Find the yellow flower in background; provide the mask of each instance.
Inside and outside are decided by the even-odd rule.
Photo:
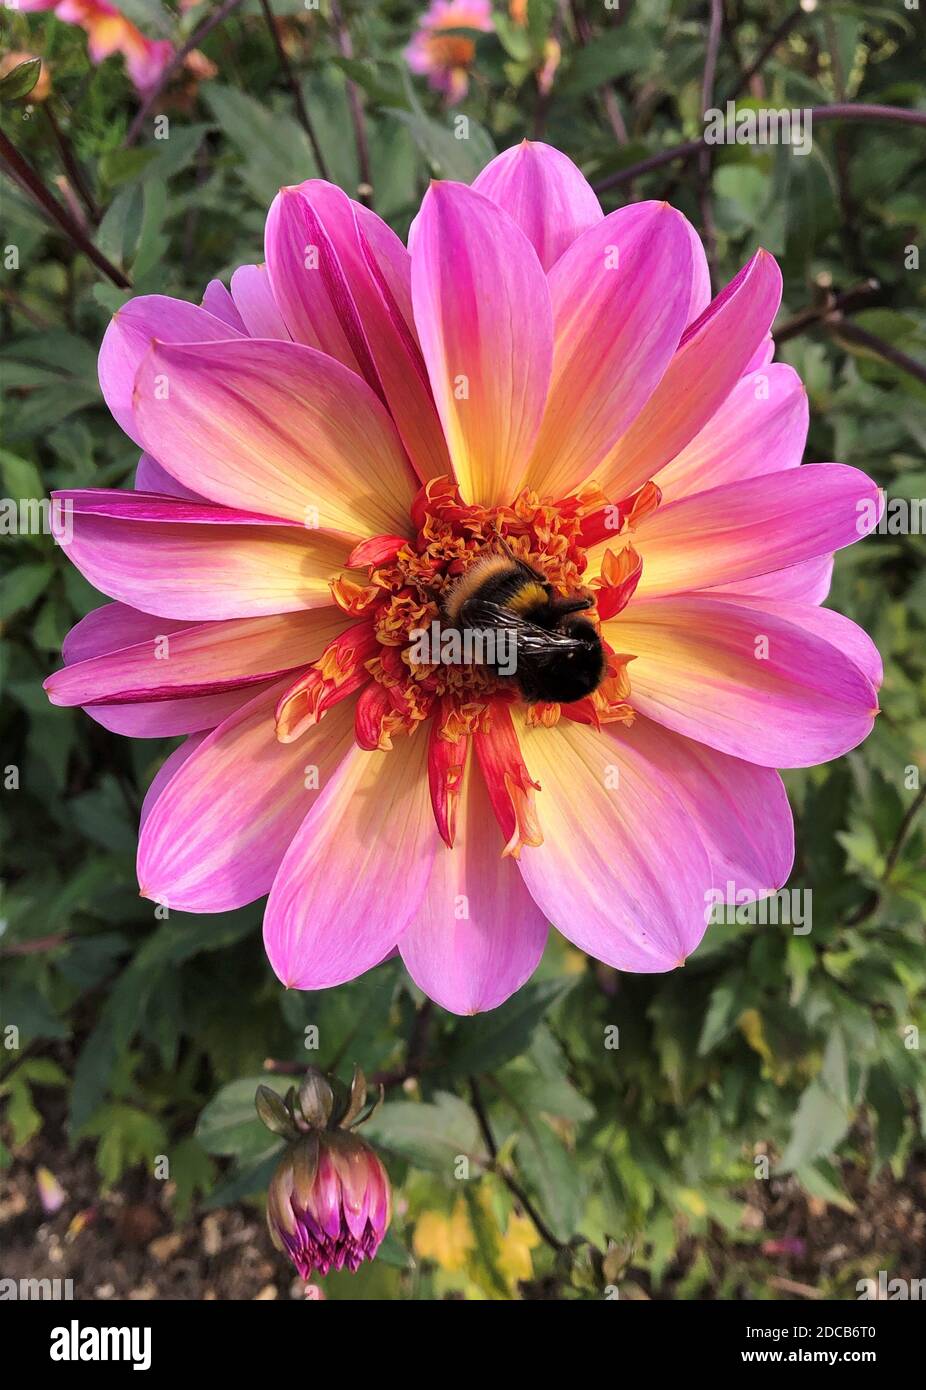
[[[434,1210],[423,1211],[417,1222],[413,1239],[413,1249],[419,1258],[432,1260],[443,1270],[449,1272],[461,1272],[465,1267],[468,1255],[475,1248],[475,1239],[471,1229],[464,1200],[459,1198],[450,1216]]]
[[[533,1268],[531,1252],[539,1243],[539,1235],[530,1220],[525,1216],[513,1213],[509,1221],[505,1234],[501,1237],[499,1245],[498,1269],[513,1289],[519,1282],[529,1280],[533,1275]]]

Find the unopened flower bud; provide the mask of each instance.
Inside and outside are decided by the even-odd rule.
[[[268,1228],[275,1248],[286,1252],[303,1279],[345,1267],[354,1272],[364,1259],[373,1259],[388,1227],[391,1215],[391,1192],[385,1168],[371,1147],[348,1127],[369,1117],[370,1108],[361,1117],[366,1101],[366,1087],[362,1072],[356,1069],[350,1094],[336,1081],[330,1082],[319,1072],[311,1068],[298,1092],[291,1091],[286,1101],[268,1102],[267,1088],[259,1088],[258,1109],[262,1119],[278,1133],[287,1131],[280,1112],[289,1112],[292,1133],[300,1136],[290,1142],[269,1186],[267,1209]]]

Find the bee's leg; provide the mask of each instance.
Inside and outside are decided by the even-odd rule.
[[[492,522],[497,543],[507,557],[518,566],[520,570],[526,573],[549,589],[549,582],[544,574],[533,567],[516,555],[499,529],[497,521]]]
[[[492,524],[496,541],[506,556],[513,562],[519,565],[523,564],[516,555],[501,532],[496,520]]]
[[[577,596],[569,598],[556,596],[552,596],[549,602],[550,610],[556,621],[571,614],[589,609],[594,605],[594,598],[586,596]]]

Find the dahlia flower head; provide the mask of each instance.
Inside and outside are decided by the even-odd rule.
[[[353,1130],[372,1115],[383,1096],[368,1106],[364,1073],[356,1067],[350,1090],[311,1067],[299,1089],[292,1087],[284,1101],[268,1086],[259,1086],[255,1099],[257,1111],[266,1127],[290,1141],[269,1185],[266,1218],[274,1247],[287,1254],[303,1279],[345,1268],[354,1273],[364,1260],[374,1258],[391,1220],[391,1189],[385,1168],[373,1149]]]
[[[97,65],[117,51],[123,56],[129,76],[137,90],[143,95],[155,87],[174,55],[173,45],[168,40],[154,40],[147,37],[114,5],[105,0],[16,0],[16,7],[25,12],[54,11],[56,17],[63,22],[82,27],[88,35],[91,61]]]
[[[432,183],[405,245],[377,216],[322,180],[280,190],[266,221],[265,260],[208,285],[201,306],[155,295],[133,299],[117,312],[101,344],[102,393],[121,428],[143,449],[132,491],[97,489],[57,493],[68,556],[113,601],[78,622],[46,687],[54,704],[80,706],[111,731],[138,737],[186,736],[155,776],[142,810],[137,872],[143,897],[195,914],[231,910],[267,895],[263,937],[274,971],[289,988],[338,986],[398,951],[416,985],[447,1009],[464,1015],[500,1005],[537,967],[552,923],[576,948],[624,972],[664,972],[681,965],[703,936],[711,905],[732,889],[764,895],[785,883],[793,861],[793,821],[777,767],[808,766],[838,757],[867,737],[876,713],[881,661],[863,630],[823,604],[835,552],[876,526],[881,497],[869,477],[840,463],[801,463],[808,423],[807,396],[794,370],[769,360],[782,280],[774,259],[761,249],[713,300],[702,244],[686,219],[665,202],[637,202],[606,215],[579,169],[551,146],[525,143],[494,158],[472,185]],[[568,703],[528,703],[483,665],[416,664],[411,636],[439,618],[441,591],[503,543],[562,593],[591,597],[608,669],[591,696]]]
[[[429,87],[444,94],[447,105],[455,105],[466,97],[469,87],[469,77],[476,55],[475,43],[467,34],[453,31],[466,30],[492,32],[494,27],[490,0],[434,0],[421,17],[418,27],[405,51],[406,62],[413,73],[426,76]]]

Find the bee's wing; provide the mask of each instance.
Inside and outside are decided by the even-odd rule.
[[[580,639],[547,629],[529,621],[503,606],[477,600],[470,600],[464,607],[466,626],[509,630],[515,632],[518,648],[524,653],[539,659],[550,658],[580,649],[585,645]]]

